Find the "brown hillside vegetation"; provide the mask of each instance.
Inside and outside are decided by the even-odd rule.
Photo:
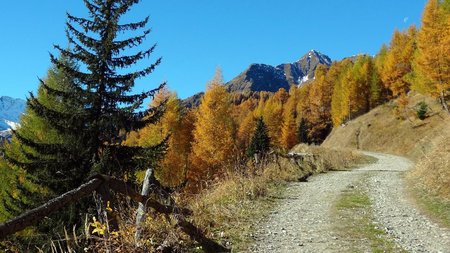
[[[417,163],[416,168],[410,172],[408,177],[413,186],[425,190],[432,195],[436,195],[445,201],[450,201],[450,149],[449,145],[450,135],[450,116],[442,108],[440,104],[436,99],[416,94],[410,94],[405,111],[396,115],[396,101],[391,101],[348,123],[335,128],[322,145],[326,147],[341,147],[388,153],[406,156]],[[416,117],[417,103],[424,101],[429,107],[427,116],[423,121]]]
[[[366,114],[347,123],[335,128],[322,145],[325,147],[338,147],[353,148],[365,150],[383,152],[405,156],[415,161],[421,158],[423,155],[431,152],[445,136],[449,136],[450,132],[450,117],[442,110],[440,105],[435,99],[421,95],[415,94],[410,96],[406,111],[398,115],[394,111],[396,107],[396,102],[392,101],[380,106]],[[423,100],[429,107],[428,117],[422,121],[415,116],[416,105]]]

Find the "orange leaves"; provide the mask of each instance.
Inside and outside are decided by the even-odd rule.
[[[191,168],[198,171],[194,174],[206,174],[208,169],[211,175],[215,174],[218,165],[225,163],[231,159],[234,143],[233,132],[233,120],[231,117],[231,106],[229,94],[221,82],[220,71],[213,80],[208,85],[208,89],[203,98],[196,114],[196,121],[194,125],[193,138],[193,144],[192,148],[194,161],[199,160],[195,163],[208,167],[206,168]]]
[[[408,92],[410,88],[410,83],[407,76],[410,75],[412,71],[412,62],[416,48],[416,37],[417,31],[415,26],[411,26],[408,30],[403,32],[395,31],[392,38],[388,51],[385,57],[384,65],[381,74],[381,78],[386,87],[391,90],[394,97],[397,97]]]
[[[418,48],[414,63],[416,73],[414,85],[414,89],[424,93],[428,93],[436,97],[440,97],[442,105],[448,109],[445,100],[446,95],[450,89],[450,11],[445,7],[446,1],[430,0],[426,6],[422,20],[422,26],[417,37],[417,46]]]

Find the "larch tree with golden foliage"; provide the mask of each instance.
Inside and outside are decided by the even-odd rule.
[[[381,73],[381,78],[386,88],[390,89],[394,97],[404,96],[410,89],[411,84],[408,78],[412,71],[412,62],[416,47],[416,35],[417,31],[415,27],[411,26],[408,30],[403,32],[397,31],[394,32],[389,48],[384,60],[383,70]]]
[[[207,86],[207,90],[203,98],[196,114],[196,120],[193,133],[194,140],[192,148],[193,154],[193,159],[191,168],[190,168],[188,177],[191,182],[198,182],[210,179],[214,176],[222,172],[224,168],[232,159],[232,154],[234,147],[234,126],[231,114],[231,104],[229,94],[223,84],[221,71],[217,69],[214,79],[209,82]]]
[[[353,66],[353,62],[349,59],[344,59],[344,60],[332,66],[332,69],[338,69],[338,73],[334,81],[334,85],[333,90],[331,104],[331,115],[333,126],[337,126],[345,122],[350,118],[349,111],[350,104],[348,99],[349,93],[348,87],[347,83],[351,81],[352,77],[351,71]]]
[[[284,105],[283,115],[283,119],[281,133],[281,147],[287,150],[291,149],[297,142],[297,134],[296,136],[297,126],[296,121],[297,113],[296,109],[298,100],[297,99],[297,93],[294,91],[298,88],[292,87],[289,93],[289,97]]]
[[[417,37],[417,46],[418,48],[414,63],[414,68],[416,72],[416,76],[414,85],[414,89],[424,93],[430,94],[435,97],[439,98],[442,105],[445,110],[450,113],[446,98],[448,96],[450,88],[450,1],[430,0],[427,4],[424,11],[422,19],[422,26]]]
[[[320,143],[328,134],[331,130],[332,126],[331,115],[331,101],[333,90],[334,82],[339,73],[338,72],[338,67],[336,67],[337,63],[334,63],[331,69],[324,65],[319,65],[316,70],[315,77],[315,81],[311,84],[309,100],[310,113],[307,115],[308,121],[311,127],[309,130],[309,139],[315,143]]]
[[[185,180],[186,172],[188,165],[188,157],[190,153],[190,149],[191,133],[193,128],[192,117],[189,113],[183,109],[177,96],[176,93],[170,91],[164,86],[155,96],[150,105],[150,107],[158,106],[163,103],[165,104],[165,113],[158,123],[147,126],[137,132],[130,132],[124,144],[131,146],[138,146],[145,147],[152,146],[164,140],[168,137],[167,144],[167,149],[164,157],[159,163],[159,167],[154,169],[156,176],[162,184],[170,187],[174,187],[180,184]]]
[[[273,145],[278,146],[282,146],[281,141],[281,131],[283,123],[283,106],[286,102],[289,96],[288,92],[282,88],[277,91],[274,95],[269,98],[264,105],[264,108],[262,112],[262,115],[264,119],[264,122],[266,122],[270,137]]]

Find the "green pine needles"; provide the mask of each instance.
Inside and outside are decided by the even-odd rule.
[[[156,59],[153,63],[138,71],[130,72],[126,70],[141,61],[151,56],[157,44],[135,54],[127,55],[125,51],[140,46],[151,32],[147,29],[148,17],[137,23],[119,24],[120,20],[139,0],[83,0],[89,12],[89,18],[81,18],[67,14],[67,36],[70,47],[65,48],[55,45],[61,56],[49,55],[54,66],[50,71],[47,79],[41,80],[37,96],[30,94],[27,103],[27,110],[21,121],[22,127],[14,133],[13,143],[6,148],[6,157],[9,162],[24,169],[30,174],[33,181],[48,188],[52,194],[57,195],[77,187],[91,175],[101,173],[124,179],[133,180],[136,172],[154,165],[166,149],[166,140],[152,147],[133,147],[122,145],[127,132],[138,130],[149,124],[157,123],[164,111],[165,104],[142,111],[138,111],[146,99],[153,97],[155,93],[166,84],[161,84],[155,89],[137,94],[131,93],[137,79],[147,76],[160,64],[161,58]],[[141,35],[120,40],[126,32],[141,33]]]
[[[267,127],[262,117],[259,117],[257,120],[256,129],[250,143],[249,147],[247,151],[248,156],[252,157],[256,154],[258,157],[257,159],[262,157],[263,156],[269,151],[270,147],[270,136],[269,138]]]

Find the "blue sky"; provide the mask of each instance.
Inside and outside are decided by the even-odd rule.
[[[221,66],[225,81],[232,79],[252,63],[263,63],[275,65],[282,63],[295,61],[308,51],[314,48],[336,60],[360,53],[375,54],[383,43],[389,43],[394,29],[404,29],[412,24],[420,25],[420,19],[426,0],[324,0],[320,1],[306,0],[143,0],[132,9],[126,20],[138,20],[149,15],[153,32],[145,43],[146,47],[158,43],[153,59],[159,56],[163,56],[163,63],[149,77],[139,81],[135,92],[151,89],[164,80],[168,81],[169,87],[177,92],[180,97],[184,98],[204,89],[207,81],[212,78],[216,67]],[[19,0],[2,3],[0,50],[0,96],[8,96],[25,99],[29,91],[36,91],[38,84],[37,77],[44,77],[50,65],[48,52],[56,53],[51,45],[56,44],[66,46],[65,30],[66,10],[74,15],[85,16],[86,12],[82,0],[59,1],[53,0]],[[151,60],[142,63],[150,64]]]

